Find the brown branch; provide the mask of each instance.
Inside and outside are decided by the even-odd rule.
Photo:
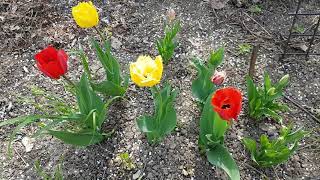
[[[251,57],[250,61],[249,70],[249,75],[252,79],[254,77],[255,71],[255,66],[258,55],[258,50],[259,52],[260,45],[258,44],[257,46],[256,44],[253,48]]]
[[[305,112],[310,116],[312,117],[312,120],[313,118],[316,122],[320,123],[320,120],[309,111],[299,104],[287,96],[283,95],[285,96],[283,97],[292,103],[297,107],[304,111]]]

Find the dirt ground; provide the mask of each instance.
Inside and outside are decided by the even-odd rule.
[[[253,13],[248,10],[252,3],[247,3],[240,7],[230,1],[222,10],[214,10],[209,1],[197,0],[188,1],[182,0],[143,0],[139,1],[129,0],[108,1],[102,0],[95,2],[101,18],[99,28],[103,30],[111,30],[113,52],[120,62],[124,73],[128,74],[128,65],[141,54],[156,55],[155,40],[163,35],[163,27],[166,11],[173,7],[182,23],[182,30],[178,36],[179,46],[172,61],[165,68],[163,81],[168,81],[180,92],[175,105],[178,117],[178,128],[158,146],[152,147],[148,144],[145,137],[136,127],[135,119],[146,112],[152,113],[152,99],[149,91],[131,84],[126,96],[128,101],[119,101],[111,107],[104,129],[107,131],[115,127],[114,137],[84,149],[67,145],[49,136],[37,139],[32,150],[27,153],[21,142],[22,138],[31,135],[36,129],[36,125],[25,128],[17,134],[13,147],[13,159],[8,159],[6,148],[10,133],[14,127],[10,126],[0,128],[0,179],[40,179],[33,166],[36,159],[40,160],[45,170],[51,173],[58,163],[60,156],[64,155],[63,168],[65,179],[134,179],[140,176],[146,179],[228,179],[223,171],[211,166],[204,157],[200,156],[197,144],[200,111],[191,93],[191,84],[196,72],[190,65],[191,58],[197,56],[205,59],[212,50],[224,45],[226,49],[225,61],[220,69],[226,69],[228,76],[225,86],[236,86],[246,93],[245,76],[248,71],[248,62],[251,55],[238,55],[238,44],[248,43],[261,45],[257,62],[256,73],[257,80],[261,81],[264,70],[272,74],[272,79],[276,80],[288,73],[291,78],[290,84],[286,91],[286,95],[308,111],[320,109],[320,56],[313,56],[307,60],[300,56],[291,56],[279,61],[280,54],[292,20],[286,13],[294,11],[296,4],[289,0],[260,0],[262,13]],[[18,96],[31,97],[30,86],[35,85],[58,94],[60,97],[71,98],[69,94],[65,92],[61,81],[55,81],[43,76],[36,68],[33,55],[50,43],[69,52],[81,43],[90,55],[91,68],[101,75],[99,63],[95,60],[88,42],[89,37],[96,35],[92,29],[84,30],[77,27],[70,14],[71,8],[77,3],[73,1],[29,0],[1,0],[0,6],[0,121],[28,114],[37,113],[31,105],[17,101]],[[285,124],[293,122],[296,127],[302,127],[312,132],[310,137],[304,139],[296,153],[287,163],[271,168],[259,168],[254,166],[240,140],[243,137],[251,136],[255,138],[265,133],[272,137],[276,135],[281,126],[270,120],[256,122],[247,116],[247,99],[244,98],[244,108],[238,120],[229,131],[226,137],[226,144],[233,155],[240,169],[241,179],[320,179],[320,138],[319,123],[313,120],[310,115],[290,102],[285,100],[291,108],[290,112],[283,113]],[[70,55],[68,76],[77,81],[82,71],[82,67],[77,57]],[[118,155],[127,151],[136,166],[131,170],[127,170],[119,160]],[[302,11],[319,10],[320,2],[311,0],[303,5]],[[298,22],[305,25],[307,33],[314,25],[314,17],[301,17]],[[320,49],[320,39],[315,39],[314,52]],[[305,43],[307,39],[294,39],[292,44]],[[290,51],[298,52],[300,51],[289,47]]]

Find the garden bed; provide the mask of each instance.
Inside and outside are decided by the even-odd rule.
[[[136,126],[136,118],[145,113],[152,113],[153,106],[151,94],[148,89],[137,87],[131,82],[125,99],[113,104],[108,113],[109,122],[103,126],[106,131],[115,129],[113,136],[101,143],[84,148],[78,148],[64,144],[58,140],[47,136],[36,140],[31,151],[27,153],[21,142],[23,137],[31,135],[36,129],[36,125],[25,128],[17,135],[13,145],[13,158],[9,159],[6,153],[8,138],[14,126],[0,127],[0,179],[40,179],[34,168],[35,159],[39,159],[45,170],[52,172],[59,162],[60,156],[63,155],[63,173],[66,179],[132,179],[140,175],[147,179],[228,179],[223,171],[214,167],[199,153],[198,142],[200,110],[191,91],[191,83],[197,73],[190,65],[191,58],[197,56],[206,59],[211,51],[224,45],[226,50],[224,63],[220,70],[225,69],[228,77],[224,85],[237,87],[246,93],[245,75],[248,73],[250,54],[238,55],[238,45],[245,43],[261,45],[256,68],[256,79],[261,82],[264,69],[269,72],[273,80],[277,80],[285,74],[289,74],[291,78],[285,94],[308,111],[320,109],[320,62],[318,56],[310,57],[307,62],[303,57],[288,57],[280,62],[279,54],[292,21],[286,14],[295,10],[295,4],[288,1],[265,1],[261,3],[262,12],[258,14],[253,13],[246,7],[238,7],[230,3],[221,10],[214,10],[209,2],[198,0],[187,2],[183,0],[177,1],[142,1],[138,2],[130,1],[100,1],[95,3],[100,13],[100,29],[112,31],[111,41],[113,54],[117,57],[125,74],[129,74],[129,63],[135,61],[140,54],[157,55],[155,41],[163,35],[165,14],[169,8],[175,9],[177,16],[181,21],[182,29],[178,37],[179,45],[172,60],[164,69],[163,81],[169,81],[179,93],[175,103],[178,119],[177,129],[157,146],[149,145],[145,136]],[[81,43],[86,50],[91,50],[87,40],[96,33],[92,29],[85,30],[78,28],[71,17],[71,7],[75,5],[62,1],[58,3],[39,0],[37,1],[8,1],[0,2],[0,34],[1,45],[0,76],[0,121],[36,112],[32,106],[18,101],[18,97],[31,97],[30,87],[34,85],[54,92],[61,97],[70,99],[70,94],[66,93],[60,81],[51,80],[38,72],[33,55],[48,44],[52,44],[69,52]],[[293,122],[295,127],[302,127],[312,132],[311,136],[304,139],[297,152],[287,163],[271,168],[255,168],[240,139],[249,136],[257,138],[264,133],[272,137],[277,135],[280,125],[270,119],[258,123],[248,117],[248,100],[244,98],[244,107],[238,120],[227,133],[225,142],[237,163],[242,179],[299,179],[306,178],[315,179],[320,177],[319,140],[319,124],[304,111],[285,99],[291,110],[284,114],[284,123]],[[82,69],[80,60],[75,56],[70,56],[68,75],[74,80],[79,79]],[[119,155],[128,152],[135,167],[130,170],[119,161]],[[92,60],[95,55],[89,54],[92,69],[103,78],[100,65]],[[320,6],[318,1],[310,1],[304,7],[305,11]],[[314,49],[320,49],[320,39],[314,42]],[[302,22],[312,23],[312,19],[302,19]]]

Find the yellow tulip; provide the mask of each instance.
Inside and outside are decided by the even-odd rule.
[[[73,7],[72,10],[72,15],[77,24],[82,28],[91,28],[97,25],[99,21],[99,16],[97,10],[91,1],[87,2],[79,2],[78,5]]]
[[[130,74],[132,81],[140,87],[151,87],[159,83],[161,79],[163,70],[163,65],[161,56],[157,56],[154,61],[150,56],[139,56],[136,62],[130,64]]]

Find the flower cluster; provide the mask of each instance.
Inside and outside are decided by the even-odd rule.
[[[175,49],[178,45],[175,40],[175,36],[180,30],[180,22],[172,23],[176,18],[175,10],[169,9],[167,16],[169,23],[166,27],[165,37],[158,40],[156,44],[159,55],[154,58],[148,55],[140,55],[135,62],[130,63],[129,75],[123,75],[119,62],[112,54],[110,43],[98,29],[99,19],[99,13],[91,1],[78,3],[72,10],[72,16],[77,25],[82,28],[94,28],[100,38],[100,43],[92,37],[91,43],[99,62],[105,71],[105,79],[97,81],[95,74],[91,72],[88,58],[83,49],[79,49],[76,53],[80,59],[83,66],[83,74],[79,80],[72,80],[67,77],[69,57],[64,49],[59,50],[49,45],[34,56],[38,69],[46,76],[55,80],[62,78],[67,82],[76,101],[76,108],[72,109],[70,104],[65,104],[60,107],[69,107],[73,110],[61,111],[51,114],[43,113],[14,118],[0,123],[0,127],[11,124],[19,124],[14,131],[10,139],[9,150],[15,134],[23,127],[31,123],[40,121],[39,130],[35,136],[43,134],[52,136],[66,143],[79,146],[87,146],[98,143],[111,136],[113,129],[106,133],[102,126],[107,120],[108,109],[114,100],[125,97],[129,84],[129,76],[138,87],[150,89],[154,103],[154,113],[140,116],[136,120],[137,126],[145,135],[149,143],[154,144],[158,143],[174,130],[177,124],[177,114],[175,108],[175,100],[179,92],[168,83],[163,83],[164,66],[173,56]],[[217,71],[218,66],[224,61],[224,47],[211,53],[207,62],[195,57],[192,62],[197,71],[197,77],[193,80],[191,88],[193,94],[198,101],[201,109],[199,140],[199,149],[204,153],[211,164],[223,169],[232,180],[240,180],[240,173],[236,163],[224,143],[226,131],[232,126],[233,122],[237,122],[242,108],[243,95],[237,87],[216,87],[226,84],[226,71]],[[252,155],[253,161],[262,166],[270,166],[284,162],[293,154],[299,140],[308,134],[304,131],[291,132],[291,127],[281,129],[279,140],[269,141],[265,135],[261,136],[262,148],[257,148],[254,140],[246,137],[243,142]],[[251,78],[247,78],[248,87],[249,115],[254,118],[271,117],[282,122],[282,118],[275,112],[285,108],[285,106],[273,101],[282,95],[283,88],[288,84],[289,76],[285,76],[276,84],[272,85],[269,75],[266,74],[263,88],[256,87]],[[291,143],[295,144],[289,147]]]

